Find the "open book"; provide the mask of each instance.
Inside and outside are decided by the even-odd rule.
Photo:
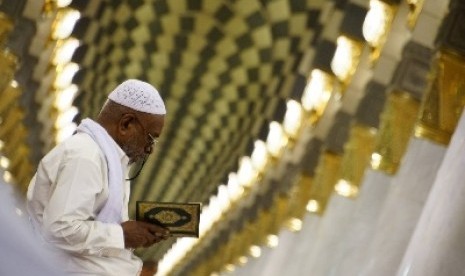
[[[199,237],[199,228],[201,203],[174,203],[162,202],[136,201],[136,220],[143,221],[163,226],[169,229],[171,234],[176,237]]]

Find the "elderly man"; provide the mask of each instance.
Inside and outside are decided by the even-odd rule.
[[[145,160],[151,152],[156,140],[161,134],[166,113],[164,103],[157,90],[150,84],[137,80],[127,80],[111,92],[96,121],[84,119],[78,127],[76,134],[54,148],[41,160],[38,169],[29,186],[27,198],[27,208],[34,226],[40,237],[46,242],[54,245],[61,252],[65,252],[62,257],[66,269],[70,274],[89,275],[139,275],[143,263],[132,253],[132,249],[139,247],[147,247],[169,237],[169,231],[164,228],[138,221],[128,220],[128,207],[129,193],[128,168],[129,164]]]

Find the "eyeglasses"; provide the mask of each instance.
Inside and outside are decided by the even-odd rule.
[[[154,137],[149,133],[147,133],[149,140],[150,145],[154,146],[158,143],[158,139]]]
[[[140,120],[135,113],[132,113],[134,116],[136,120],[141,127],[143,131],[146,136],[148,144],[144,149],[145,153],[147,153],[139,166],[139,168],[136,172],[135,175],[126,179],[127,181],[131,181],[137,178],[140,174],[143,168],[148,156],[152,151],[154,146],[158,143],[158,139],[152,135],[148,132],[146,130],[144,126],[141,122]]]
[[[134,114],[134,115],[137,121],[142,128],[144,133],[146,136],[148,142],[148,146],[146,146],[146,151],[151,152],[153,146],[154,147],[158,142],[158,138],[157,138],[153,136],[148,132],[147,132],[145,128],[135,113]]]

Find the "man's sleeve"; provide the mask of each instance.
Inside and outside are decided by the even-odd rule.
[[[71,253],[86,254],[93,254],[108,255],[105,253],[115,249],[124,249],[124,238],[122,228],[119,224],[110,224],[94,220],[94,210],[97,196],[103,191],[103,183],[107,183],[103,180],[102,167],[95,160],[75,156],[65,159],[59,170],[56,181],[56,187],[53,191],[48,204],[44,211],[43,220],[46,239],[57,246]]]

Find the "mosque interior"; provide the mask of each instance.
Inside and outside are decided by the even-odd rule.
[[[136,253],[144,260],[158,263],[158,275],[285,275],[354,275],[394,275],[404,270],[412,248],[433,191],[439,181],[435,181],[465,104],[465,5],[459,0],[68,0],[2,0],[0,6],[0,161],[4,180],[12,184],[23,196],[40,160],[51,148],[73,134],[81,119],[96,116],[109,93],[124,80],[134,78],[153,83],[165,100],[167,113],[164,131],[140,175],[131,185],[130,216],[134,218],[136,201],[181,202],[199,202],[203,205],[198,238],[173,238]],[[458,256],[465,257],[465,247]]]

